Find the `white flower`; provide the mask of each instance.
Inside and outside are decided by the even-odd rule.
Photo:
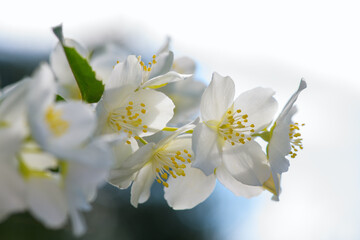
[[[18,139],[14,140],[14,134],[3,135],[0,131],[0,142],[3,143],[3,137],[9,138],[0,148],[13,149],[13,144],[17,145],[9,159],[9,153],[5,158],[2,151],[0,155],[1,178],[0,190],[7,195],[0,198],[0,218],[4,218],[12,212],[20,211],[28,209],[32,215],[46,226],[52,228],[58,228],[64,225],[68,215],[70,215],[75,235],[82,235],[86,229],[79,211],[86,211],[90,209],[89,201],[94,198],[98,186],[106,181],[108,172],[113,160],[112,152],[106,143],[100,138],[90,141],[90,137],[96,127],[95,116],[90,107],[82,103],[70,102],[54,103],[55,84],[52,73],[48,66],[44,64],[35,72],[33,77],[29,82],[23,96],[24,101],[27,106],[28,125],[30,129],[23,134],[18,145]],[[14,99],[10,94],[2,102]],[[0,109],[9,109],[0,104]],[[13,88],[16,94],[17,88]]]
[[[139,137],[152,135],[165,127],[168,121],[172,118],[173,114],[174,105],[168,97],[162,93],[149,89],[140,89],[135,92],[136,86],[132,85],[126,85],[121,87],[106,89],[102,98],[96,108],[99,121],[99,125],[98,132],[102,134],[115,133],[121,133],[125,132],[129,137]]]
[[[128,187],[131,182],[133,182],[131,190],[131,204],[136,207],[137,207],[139,203],[143,203],[149,199],[151,186],[155,180],[165,187],[169,187],[169,185],[166,181],[170,176],[175,177],[186,177],[185,169],[188,164],[191,163],[192,156],[191,147],[191,135],[186,134],[179,137],[179,135],[193,128],[194,126],[190,124],[185,126],[162,140],[158,143],[149,143],[140,148],[129,157],[124,160],[120,160],[121,164],[111,176],[110,182],[123,188]]]
[[[25,121],[26,114],[25,110],[26,102],[26,94],[28,87],[29,79],[25,79],[20,82],[6,88],[0,98],[0,192],[0,222],[13,213],[24,211],[26,208],[25,191],[26,189],[21,177],[13,163],[24,139],[28,132],[26,128]]]
[[[202,122],[198,124],[194,130],[192,146],[195,153],[195,158],[193,166],[202,169],[207,176],[213,173],[215,169],[222,165],[224,165],[229,173],[237,180],[244,184],[255,186],[261,186],[265,180],[269,178],[270,172],[269,167],[263,152],[256,142],[249,144],[252,140],[252,134],[264,128],[270,123],[277,108],[277,101],[271,96],[275,93],[270,89],[262,88],[256,88],[243,93],[233,102],[235,87],[231,77],[223,77],[214,72],[211,83],[202,96],[200,109]],[[253,152],[250,157],[246,150],[249,146]]]
[[[33,137],[38,143],[42,149],[49,151],[60,152],[65,148],[72,148],[77,147],[90,137],[93,134],[96,127],[96,119],[91,107],[84,104],[78,101],[71,101],[54,103],[54,98],[56,91],[56,87],[53,74],[47,65],[43,64],[35,74],[32,84],[37,87],[32,88],[28,97],[28,118]]]
[[[244,184],[234,178],[229,171],[226,163],[222,163],[219,167],[217,167],[214,173],[207,176],[199,169],[191,167],[184,169],[186,176],[185,178],[176,178],[170,177],[167,182],[169,187],[164,189],[165,194],[164,196],[169,206],[177,210],[190,209],[207,199],[214,190],[216,183],[216,179],[237,196],[240,196],[248,198],[259,195],[263,190],[263,188],[259,186],[252,186]],[[247,147],[242,146],[237,148],[238,160],[242,161],[248,157],[259,158],[266,162],[266,156],[262,152],[261,147],[255,142],[252,141],[247,143]]]
[[[80,100],[82,99],[80,91],[71,69],[70,67],[62,46],[59,42],[50,55],[50,65],[56,77],[57,81],[57,88],[59,95],[66,99],[71,99]],[[65,39],[64,42],[66,46],[75,48],[78,53],[85,58],[88,58],[89,54],[87,49],[77,42],[71,39]]]
[[[303,148],[301,134],[297,131],[299,131],[300,124],[292,122],[292,117],[296,112],[296,108],[294,104],[301,91],[306,88],[306,82],[303,80],[301,80],[298,90],[293,94],[274,123],[270,130],[270,132],[266,132],[260,135],[260,136],[265,134],[264,139],[268,141],[267,152],[269,162],[271,167],[272,175],[277,177],[269,179],[266,183],[265,187],[274,193],[276,200],[280,193],[280,178],[282,173],[288,171],[290,163],[286,156],[290,155],[291,158],[295,158],[297,154],[298,150]]]
[[[136,57],[133,55],[129,55],[125,61],[119,63],[115,66],[113,71],[109,79],[105,84],[106,89],[109,88],[114,88],[122,86],[131,84],[137,87],[134,89],[157,88],[162,87],[166,85],[171,82],[179,81],[191,76],[192,75],[185,75],[172,71],[168,72],[171,68],[173,60],[173,52],[166,52],[159,55],[160,56],[153,55],[152,60],[147,64],[141,61],[141,57]]]

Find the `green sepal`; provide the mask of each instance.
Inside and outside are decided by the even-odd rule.
[[[104,91],[104,86],[102,82],[96,78],[96,75],[89,63],[89,62],[78,53],[75,48],[66,46],[64,40],[62,29],[62,24],[53,28],[53,32],[59,40],[64,50],[67,59],[74,76],[78,85],[83,101],[90,103],[95,103],[99,101]]]

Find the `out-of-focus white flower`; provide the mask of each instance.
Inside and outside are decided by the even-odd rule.
[[[91,107],[82,103],[79,101],[71,101],[54,103],[54,98],[56,91],[56,86],[54,81],[54,77],[48,65],[44,64],[36,71],[32,84],[37,87],[35,87],[30,90],[28,96],[28,118],[33,137],[42,149],[53,152],[59,151],[60,153],[65,148],[67,149],[77,147],[90,137],[93,133],[96,127],[96,117]]]
[[[5,171],[1,176],[3,180],[0,185],[1,191],[6,193],[6,197],[1,197],[0,208],[0,218],[4,218],[12,212],[28,209],[32,215],[46,226],[52,228],[58,228],[64,225],[69,214],[72,221],[74,232],[77,236],[83,234],[86,228],[79,211],[85,211],[90,209],[89,201],[94,198],[97,187],[107,179],[108,172],[113,160],[113,155],[106,142],[102,139],[89,140],[96,126],[95,116],[90,107],[82,103],[70,102],[54,103],[56,87],[52,73],[48,66],[43,64],[35,73],[32,79],[28,81],[27,87],[22,99],[27,106],[24,116],[27,111],[29,129],[22,136],[19,144],[11,138],[13,134],[4,135],[0,131],[0,141],[3,143],[3,137],[9,137],[9,141],[5,142],[0,146],[5,149],[12,149],[14,142],[16,147],[11,156],[0,153],[0,161],[1,171]],[[9,101],[16,98],[10,94],[1,101],[6,105],[0,104],[0,109],[7,109],[6,104],[11,105]],[[19,85],[13,90],[14,94],[23,85]]]
[[[295,106],[293,106],[301,91],[306,88],[306,82],[301,79],[298,89],[291,97],[274,123],[269,132],[265,132],[260,135],[263,135],[264,140],[268,141],[267,152],[267,156],[271,167],[272,177],[265,183],[264,187],[274,193],[274,199],[277,200],[280,193],[280,179],[282,173],[288,171],[290,163],[286,156],[290,155],[291,158],[295,158],[299,149],[303,149],[301,134],[299,133],[300,125],[292,121],[292,117],[297,111]]]
[[[69,99],[81,100],[82,99],[80,91],[71,69],[70,67],[62,46],[59,42],[50,55],[50,65],[56,77],[57,83],[57,91],[59,95],[68,100]],[[78,53],[86,59],[90,56],[88,50],[79,43],[74,40],[70,39],[65,39],[64,43],[66,46],[75,48]]]
[[[130,53],[130,50],[126,49],[124,46],[112,44],[107,44],[102,47],[98,49],[95,49],[92,55],[90,60],[90,64],[96,73],[96,75],[97,79],[101,80],[105,83],[107,81],[111,74],[115,65],[119,62],[121,62],[125,60]]]
[[[25,122],[26,114],[25,110],[26,104],[26,94],[28,87],[29,79],[25,79],[20,82],[6,88],[0,98],[0,189],[1,193],[0,198],[0,222],[13,213],[24,211],[27,207],[25,195],[25,185],[14,164],[15,159],[21,146],[23,140],[28,133]]]
[[[170,71],[173,61],[173,52],[166,52],[159,55],[160,56],[153,55],[152,60],[146,65],[140,58],[133,55],[129,55],[125,61],[119,63],[115,66],[113,71],[109,79],[109,82],[104,83],[106,88],[114,88],[122,86],[131,84],[136,86],[135,90],[136,89],[155,88],[159,88],[164,86],[171,82],[179,81],[191,76],[192,75],[188,75],[180,74],[174,71]]]
[[[133,182],[131,190],[131,204],[136,207],[137,207],[139,203],[143,203],[149,199],[151,186],[155,180],[165,187],[169,187],[169,184],[165,181],[171,176],[174,178],[181,176],[186,176],[185,169],[188,164],[191,163],[192,156],[191,149],[191,135],[186,134],[179,136],[181,134],[193,128],[192,123],[179,129],[156,144],[154,143],[149,143],[140,148],[129,157],[125,156],[125,160],[120,160],[121,164],[117,171],[113,173],[111,182],[123,188],[128,187],[131,182]],[[123,156],[117,156],[121,158]]]
[[[193,166],[201,169],[207,175],[213,174],[215,169],[222,165],[224,165],[229,173],[237,180],[244,184],[255,186],[260,186],[270,177],[270,170],[264,154],[256,142],[249,144],[252,139],[251,135],[256,132],[266,127],[270,123],[277,108],[277,101],[272,97],[274,90],[263,88],[256,88],[243,93],[233,102],[235,89],[234,83],[230,77],[223,77],[214,72],[211,83],[202,96],[200,109],[202,122],[198,124],[194,130],[192,146],[195,156]],[[251,151],[251,155],[247,154]]]
[[[174,112],[174,116],[168,124],[176,126],[181,126],[188,122],[192,120],[199,114],[199,110],[200,102],[202,94],[206,87],[207,86],[203,83],[194,79],[192,76],[187,79],[170,84],[160,89],[160,91],[164,93],[174,102],[175,106]],[[182,74],[193,74],[195,71],[195,62],[191,59],[187,57],[180,57],[182,58],[175,59],[172,68],[175,71]]]

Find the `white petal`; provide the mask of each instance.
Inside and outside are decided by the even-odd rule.
[[[36,70],[33,75],[30,84],[29,103],[34,109],[36,105],[40,109],[50,104],[54,101],[56,90],[56,86],[54,76],[48,64],[42,63]],[[30,114],[34,114],[31,111]]]
[[[218,180],[227,188],[231,191],[237,196],[241,196],[246,198],[250,198],[258,195],[263,192],[263,188],[259,186],[250,186],[242,183],[234,178],[222,164],[221,166],[220,166],[216,169],[216,173],[215,174]]]
[[[192,142],[192,135],[190,134],[186,134],[176,138],[164,146],[164,147],[166,150],[164,151],[176,153],[178,151],[182,151],[187,150],[188,152],[188,154],[192,154],[191,144]]]
[[[143,88],[150,88],[154,89],[162,87],[169,83],[174,82],[180,81],[190,77],[193,75],[185,74],[180,74],[176,72],[172,71],[167,73],[166,73],[163,75],[158,76],[151,79],[150,79],[140,86]]]
[[[199,115],[199,109],[201,98],[206,86],[203,82],[198,81],[191,78],[170,84],[160,89],[160,91],[166,94],[175,104],[174,115],[169,124],[176,126],[181,126],[185,124],[193,119]]]
[[[297,99],[297,98],[303,89],[304,90],[307,86],[306,81],[302,79],[301,80],[298,89],[291,97],[283,109],[279,116],[277,120],[278,121],[285,117],[290,111],[293,106],[293,105]]]
[[[124,139],[114,144],[112,144],[112,147],[114,154],[116,157],[114,164],[112,167],[112,168],[117,169],[115,168],[120,168],[125,160],[129,157],[136,151],[140,148],[139,147],[137,141],[133,138],[128,139],[127,136],[124,135]],[[126,141],[129,141],[130,143],[129,145]]]
[[[51,133],[48,141],[55,146],[62,147],[69,147],[69,148],[78,146],[90,137],[94,132],[96,125],[96,118],[94,113],[90,106],[79,102],[72,102],[62,102],[55,105],[55,110],[62,112],[61,118],[69,124],[68,129],[60,136],[56,136]]]
[[[277,120],[273,129],[271,139],[268,145],[268,156],[271,167],[273,171],[280,174],[284,172],[288,171],[289,166],[290,164],[289,160],[284,157],[289,154],[291,150],[289,135],[290,131],[290,125],[292,122],[292,117],[296,112],[297,110],[295,106],[294,106],[279,120]]]
[[[277,173],[282,173],[288,171],[289,165],[290,165],[289,160],[285,158],[286,154],[287,156],[291,150],[289,138],[289,125],[282,125],[278,126],[278,124],[274,129],[272,137],[268,145],[268,152],[269,160],[272,170]]]
[[[128,104],[130,96],[133,94],[137,86],[131,85],[121,87],[108,89],[104,90],[103,98],[99,102],[96,107],[96,113],[98,120],[98,127],[96,131],[96,135],[112,133],[114,132],[108,123],[108,118],[110,113],[115,109],[120,107],[124,107]]]
[[[72,224],[74,235],[78,237],[83,235],[86,231],[86,226],[84,218],[80,215],[78,211],[74,210],[73,210],[71,211],[70,212],[71,222]]]
[[[136,173],[149,161],[152,156],[153,152],[154,143],[149,143],[139,149],[129,157],[124,159],[117,160],[121,162],[120,166],[112,169],[110,173],[109,182],[112,184],[117,186],[122,189],[127,188],[134,179],[136,177]],[[117,155],[116,158],[125,158],[121,155]]]
[[[211,120],[215,120],[220,121],[226,111],[232,104],[234,97],[235,90],[235,86],[233,80],[229,77],[223,77],[214,71],[210,85],[205,90],[202,96],[200,108],[202,121],[206,122]]]
[[[233,146],[229,144],[224,146],[223,155],[223,162],[224,166],[234,178],[244,184],[255,186],[261,186],[269,178],[270,174],[270,168],[268,164],[266,156],[262,150],[260,145],[254,141],[250,141],[244,145]]]
[[[87,145],[83,148],[75,149],[64,151],[64,153],[60,155],[60,159],[68,160],[68,168],[66,177],[66,181],[75,185],[90,186],[94,188],[101,184],[106,180],[108,176],[108,172],[114,161],[113,151],[112,153],[110,146],[100,138],[101,139],[94,139],[91,143]]]
[[[106,108],[104,104],[104,98],[102,98],[98,103],[96,106],[96,110],[95,108],[97,119],[97,127],[95,132],[94,135],[97,136],[104,134],[108,134],[113,133],[113,131],[107,122],[109,114],[110,113]]]
[[[57,149],[72,148],[77,147],[90,137],[94,132],[96,125],[96,120],[95,115],[90,106],[77,102],[61,102],[52,107],[54,112],[60,115],[61,121],[63,121],[66,126],[61,132],[54,130],[50,123],[52,121],[57,121],[57,119],[46,119],[46,116],[50,110],[50,108],[46,108],[43,112],[37,113],[40,115],[30,115],[29,120],[32,133],[34,137],[41,147],[53,153],[58,152]]]
[[[303,80],[301,80],[298,90],[294,93],[280,114],[278,118],[275,123],[276,124],[273,130],[271,139],[268,146],[268,153],[270,165],[273,172],[280,174],[287,171],[289,167],[290,163],[288,159],[284,156],[288,155],[291,150],[290,141],[289,139],[290,125],[292,122],[292,116],[296,113],[297,109],[293,105],[301,91],[306,88],[306,82]]]
[[[125,61],[120,63],[115,66],[113,71],[109,79],[110,80],[105,83],[105,89],[114,88],[126,85],[134,85],[138,86],[141,84],[142,78],[142,69],[140,64],[138,58],[133,55],[129,55]]]
[[[272,96],[276,93],[271,89],[258,87],[240,94],[238,98],[234,101],[234,109],[240,109],[242,114],[248,114],[248,122],[255,125],[256,132],[262,130],[268,126],[271,122],[277,110],[278,105],[276,100]]]
[[[115,108],[116,108],[127,105],[129,97],[134,94],[135,90],[136,90],[137,86],[133,85],[128,85],[124,86],[115,88],[107,89],[104,92],[103,99],[104,103],[103,103],[105,108],[109,111]]]
[[[22,142],[26,135],[27,131],[24,129],[22,124],[13,124],[12,126],[8,127],[0,128],[0,161],[3,162],[7,162],[12,161],[15,156],[20,150],[20,148],[22,144]]]
[[[48,65],[42,64],[36,71],[30,83],[34,87],[31,87],[28,96],[28,109],[27,114],[30,127],[33,137],[37,142],[43,146],[47,146],[47,141],[51,136],[44,121],[46,109],[53,104],[55,96],[55,92],[56,86],[55,87],[54,77]]]
[[[207,199],[213,191],[216,184],[216,178],[213,174],[206,176],[201,170],[194,168],[184,168],[185,173],[185,177],[178,177],[176,178],[170,177],[168,181],[169,187],[164,188],[165,195],[164,196],[167,202],[173,209],[178,210],[189,209],[194,207]]]
[[[188,57],[182,57],[175,60],[173,64],[173,70],[179,73],[184,74],[193,74],[195,71],[196,65],[194,60]]]
[[[105,84],[106,82],[110,76],[114,66],[116,65],[117,61],[125,61],[127,57],[129,54],[128,50],[126,50],[120,45],[109,43],[110,44],[105,44],[100,51],[95,51],[92,55],[90,61],[90,63],[96,74],[97,79],[102,80]]]
[[[27,78],[15,84],[6,90],[2,96],[1,94],[0,103],[0,122],[2,121],[10,123],[18,120],[23,121],[26,115],[27,98],[26,97],[29,90],[29,86],[31,81],[30,78]]]
[[[25,186],[24,181],[17,171],[8,164],[1,161],[0,164],[0,193],[1,191],[0,198],[0,221],[1,221],[10,215],[10,214],[26,210],[25,193],[26,189]]]
[[[142,125],[147,125],[147,132],[142,132],[142,129],[133,129],[139,136],[148,136],[153,134],[163,129],[173,116],[173,110],[175,107],[173,103],[170,98],[169,98],[164,94],[160,92],[154,90],[148,89],[141,89],[132,94],[128,101],[133,101],[135,106],[137,102],[138,104],[143,103],[146,105],[144,108],[147,112],[144,114],[140,114],[142,121]]]
[[[150,74],[149,79],[165,74],[171,69],[173,62],[174,55],[173,52],[169,51],[168,51],[160,53],[156,58],[156,62],[158,63],[152,65],[151,73]]]
[[[195,159],[192,165],[193,167],[201,169],[206,175],[210,175],[210,174],[214,173],[214,169],[220,165],[221,161],[221,154],[220,156],[221,149],[219,149],[218,136],[217,132],[213,130],[208,127],[203,123],[199,123],[194,130],[193,135],[192,144],[192,148],[195,155]]]
[[[34,178],[36,177],[28,179],[27,193],[28,199],[29,209],[33,216],[43,223],[46,227],[55,228],[59,228],[63,226],[65,222],[67,215],[67,205],[65,197],[59,185],[55,180],[47,178]]]
[[[137,207],[139,203],[143,203],[147,201],[150,196],[150,192],[151,186],[154,181],[155,177],[152,169],[152,165],[148,163],[145,167],[140,170],[133,183],[131,190],[131,204],[135,207]]]
[[[186,125],[185,125],[178,129],[174,132],[161,140],[156,144],[155,148],[162,148],[164,147],[168,149],[169,148],[171,148],[171,146],[175,146],[176,149],[177,148],[176,145],[173,140],[181,134],[182,134],[190,130],[195,128],[195,124],[199,121],[198,120],[197,118],[196,123],[192,122]],[[189,138],[192,135],[186,135],[187,138]],[[190,146],[186,146],[189,147],[191,147],[191,143],[190,142]],[[183,150],[182,148],[181,152]],[[189,140],[191,141],[191,139]]]

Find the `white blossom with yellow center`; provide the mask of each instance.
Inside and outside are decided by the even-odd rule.
[[[0,220],[4,219],[11,213],[20,211],[29,210],[32,215],[47,227],[52,228],[59,228],[64,226],[68,216],[70,216],[75,236],[85,233],[86,227],[80,212],[91,208],[87,201],[95,195],[98,186],[105,182],[113,158],[112,153],[103,139],[89,139],[93,133],[96,125],[95,115],[90,107],[80,102],[71,102],[54,103],[55,95],[55,83],[53,74],[46,64],[42,64],[27,84],[25,90],[22,90],[23,84],[18,85],[0,101],[1,120],[7,120],[4,129],[10,129],[22,130],[21,134],[15,131],[7,131],[5,136],[0,126],[0,136],[1,150],[8,150],[0,152],[0,191],[5,194],[0,197]],[[23,124],[18,123],[18,119],[24,120]],[[20,113],[17,109],[25,110]],[[28,107],[23,109],[22,104]]]
[[[186,74],[180,74],[174,71],[170,71],[172,66],[173,58],[173,52],[163,52],[159,56],[153,55],[152,59],[147,63],[145,63],[141,60],[141,56],[137,57],[133,55],[129,55],[126,60],[115,65],[114,69],[108,81],[106,81],[105,88],[114,88],[122,86],[131,84],[136,86],[135,90],[136,89],[144,89],[148,88],[153,89],[162,87],[166,85],[171,82],[179,81],[187,78],[192,75]]]
[[[161,184],[166,188],[170,186],[166,181],[170,178],[181,178],[186,177],[186,169],[191,163],[193,158],[193,154],[191,150],[191,135],[187,134],[179,136],[181,134],[193,128],[195,125],[189,124],[179,129],[172,134],[162,140],[158,143],[149,143],[140,148],[134,153],[131,155],[125,154],[125,160],[117,160],[121,163],[111,175],[110,182],[115,185],[121,188],[126,188],[133,182],[131,190],[131,204],[136,207],[140,203],[146,202],[150,195],[150,189],[155,179],[157,183]],[[117,156],[118,159],[124,156]]]
[[[195,160],[192,166],[199,168],[207,175],[214,173],[215,169],[222,165],[226,167],[228,171],[236,180],[248,185],[255,186],[261,186],[265,180],[269,177],[270,173],[268,164],[264,158],[261,149],[256,147],[254,151],[261,151],[257,154],[239,154],[239,152],[244,152],[248,142],[252,142],[252,135],[260,130],[264,129],[272,120],[277,108],[277,101],[272,97],[275,91],[265,88],[256,88],[243,93],[237,97],[234,102],[235,85],[230,77],[223,77],[216,73],[214,73],[210,84],[202,96],[200,108],[202,122],[198,124],[194,130],[192,146],[195,156]]]
[[[129,138],[133,137],[137,139],[140,137],[152,135],[164,128],[173,115],[174,104],[165,94],[151,89],[140,89],[135,92],[136,86],[132,85],[126,85],[121,87],[106,89],[104,93],[103,97],[96,107],[96,111],[99,119],[99,126],[98,130],[99,134],[118,133],[125,133]]]
[[[294,104],[302,90],[304,90],[307,86],[306,82],[302,79],[297,90],[291,97],[274,123],[270,130],[268,139],[264,138],[267,142],[268,140],[267,153],[268,160],[271,166],[272,176],[277,176],[270,179],[267,182],[264,187],[274,193],[274,199],[278,199],[280,192],[280,177],[283,172],[287,172],[290,164],[289,160],[285,157],[289,155],[292,159],[296,157],[299,150],[303,149],[302,140],[300,130],[300,124],[292,122],[292,117],[296,112],[297,110]],[[301,124],[302,126],[305,124]]]

